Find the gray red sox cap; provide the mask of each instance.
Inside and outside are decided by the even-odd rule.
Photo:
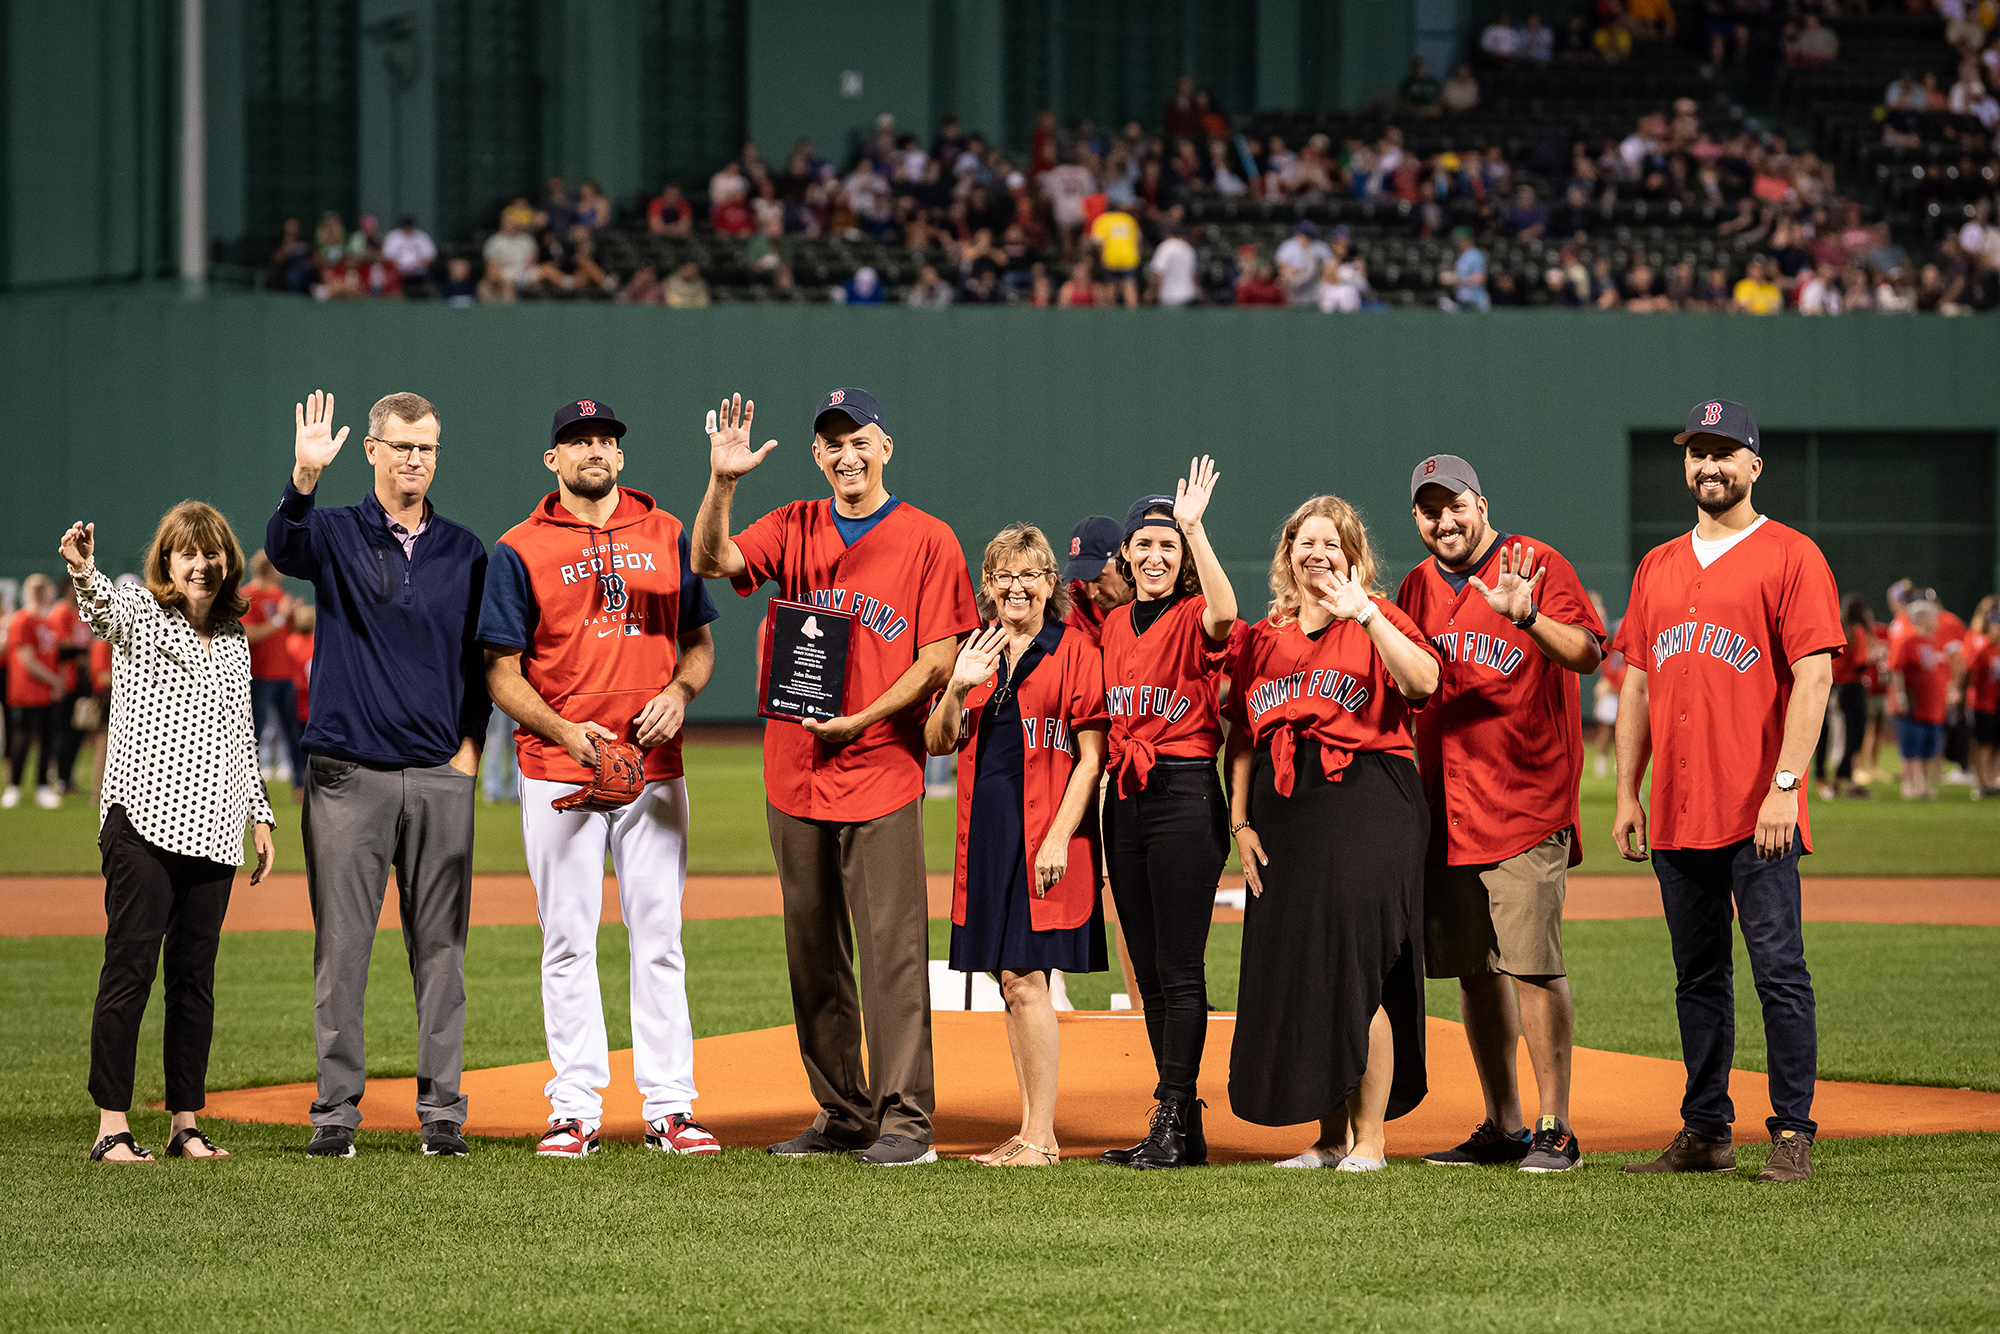
[[[1454,497],[1468,490],[1483,496],[1479,479],[1471,464],[1461,457],[1447,454],[1438,454],[1425,459],[1413,470],[1411,482],[1411,500],[1414,505],[1418,494],[1425,485],[1437,485],[1447,488]]]
[[[585,423],[594,433],[607,433],[621,439],[627,431],[625,424],[618,420],[612,409],[601,400],[581,399],[564,404],[554,415],[550,438],[551,447],[558,443],[565,431],[579,423]]]
[[[1757,424],[1747,406],[1730,400],[1712,399],[1697,404],[1689,411],[1685,430],[1674,437],[1674,443],[1683,445],[1693,436],[1699,434],[1713,434],[1733,440],[1757,453],[1761,453]]]
[[[877,425],[886,431],[879,404],[871,394],[859,388],[845,387],[832,390],[820,401],[813,418],[816,427],[820,419],[829,412],[839,412],[851,420],[856,426]]]

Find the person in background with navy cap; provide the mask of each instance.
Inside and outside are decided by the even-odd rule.
[[[770,581],[781,597],[852,613],[842,717],[771,720],[764,733],[767,822],[782,889],[790,982],[801,1054],[820,1115],[799,1134],[768,1149],[778,1156],[805,1157],[856,1151],[866,1165],[897,1166],[935,1162],[931,1116],[935,1105],[928,974],[928,907],[922,821],[924,726],[930,700],[950,680],[961,638],[980,624],[963,550],[949,526],[888,492],[884,474],[896,451],[877,400],[863,389],[842,386],[822,397],[814,412],[812,454],[832,496],[786,503],[731,537],[730,510],[738,481],[762,462],[778,442],[750,447],[754,404],[732,395],[709,419],[711,478],[692,531],[692,567],[705,578],[728,578],[743,597]]]
[[[1106,616],[1135,598],[1133,586],[1119,572],[1115,558],[1123,533],[1116,520],[1103,516],[1090,516],[1075,526],[1070,539],[1063,576],[1068,585],[1072,603],[1065,622],[1097,643]]]

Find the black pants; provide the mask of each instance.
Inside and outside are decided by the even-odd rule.
[[[1111,887],[1128,947],[1158,1076],[1155,1098],[1193,1098],[1208,1026],[1205,953],[1219,879],[1226,862],[1227,812],[1214,762],[1183,764],[1156,762],[1146,787],[1133,797],[1114,797],[1105,814],[1105,852]]]
[[[1868,697],[1865,683],[1857,681],[1840,684],[1836,689],[1836,704],[1844,721],[1845,739],[1835,776],[1838,781],[1851,782],[1855,758],[1861,753],[1867,725]]]
[[[1654,850],[1652,860],[1660,885],[1677,975],[1676,1004],[1687,1075],[1682,1114],[1685,1126],[1708,1137],[1728,1139],[1735,1112],[1727,1088],[1735,1047],[1732,916],[1739,919],[1763,1013],[1770,1102],[1775,1114],[1766,1121],[1771,1134],[1790,1129],[1810,1138],[1817,1133],[1810,1112],[1815,1086],[1817,1049],[1815,997],[1803,950],[1798,840],[1795,832],[1790,851],[1779,862],[1760,861],[1752,840],[1707,850]]]
[[[107,929],[104,962],[92,1021],[89,1091],[96,1105],[105,1110],[128,1111],[132,1100],[139,1030],[164,945],[166,971],[164,1053],[167,1110],[174,1112],[199,1111],[205,1104],[205,1084],[213,1027],[215,958],[236,867],[159,849],[138,835],[122,806],[114,805],[106,814],[99,841],[106,884]]]
[[[7,744],[10,785],[20,787],[24,776],[28,752],[32,746],[38,753],[35,786],[47,786],[55,769],[56,725],[61,704],[37,706],[17,706],[9,709]]]

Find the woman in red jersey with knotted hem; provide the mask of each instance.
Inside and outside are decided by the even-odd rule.
[[[1429,820],[1408,713],[1437,690],[1441,662],[1409,617],[1375,589],[1375,564],[1360,517],[1343,499],[1321,495],[1302,504],[1285,523],[1272,561],[1270,614],[1250,627],[1231,655],[1228,759],[1232,825],[1252,896],[1246,908],[1236,1031],[1231,1054],[1230,1095],[1233,1113],[1258,1125],[1291,1125],[1318,1119],[1321,1131],[1311,1147],[1279,1165],[1373,1172],[1385,1166],[1384,1123],[1413,1109],[1424,1097],[1423,887]]]

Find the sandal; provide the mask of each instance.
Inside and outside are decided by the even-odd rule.
[[[168,1156],[178,1158],[227,1158],[234,1156],[218,1147],[206,1134],[196,1127],[188,1127],[174,1134],[167,1147],[166,1152]],[[193,1155],[186,1152],[186,1144],[197,1139],[208,1151],[206,1155]]]
[[[989,1158],[979,1160],[983,1165],[996,1168],[1013,1166],[1028,1167],[1044,1167],[1057,1165],[1060,1161],[1057,1151],[1030,1143],[1016,1136]],[[1012,1160],[1024,1153],[1040,1154],[1045,1161],[1016,1163]]]
[[[1017,1135],[992,1150],[971,1155],[971,1160],[990,1167],[996,1161],[1006,1156],[1010,1156],[1022,1142]]]
[[[117,1164],[155,1162],[155,1158],[150,1152],[137,1144],[130,1131],[103,1136],[94,1146],[89,1155],[90,1161],[107,1161]],[[105,1156],[120,1144],[129,1147],[136,1157],[130,1160],[109,1159]]]

